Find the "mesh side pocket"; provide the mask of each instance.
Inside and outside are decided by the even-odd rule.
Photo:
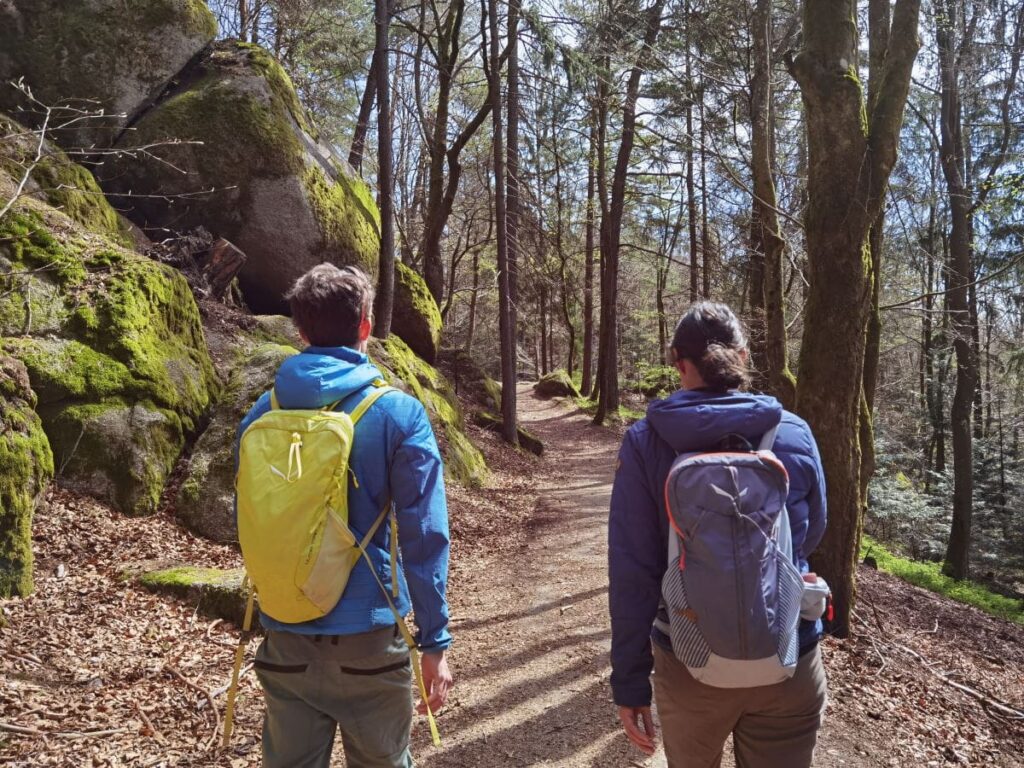
[[[798,637],[798,627],[803,585],[802,577],[790,560],[782,552],[776,551],[777,574],[778,582],[776,614],[776,630],[778,634],[778,654],[780,662],[787,667],[793,667],[797,662],[799,648]]]
[[[701,668],[707,665],[711,650],[698,627],[698,619],[688,602],[681,572],[675,567],[670,566],[663,578],[662,590],[667,607],[673,650],[678,659],[691,668]]]

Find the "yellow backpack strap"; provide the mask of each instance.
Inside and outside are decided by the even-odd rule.
[[[349,415],[354,426],[375,402],[382,396],[393,390],[394,388],[387,386],[383,381],[378,379],[373,382],[374,389],[362,399],[353,411]]]
[[[270,392],[270,406],[272,410],[280,410],[280,405],[278,399],[276,395],[276,389],[272,388]]]
[[[251,633],[251,626],[254,609],[255,585],[247,575],[243,578],[242,591],[248,590],[248,594],[241,636],[236,651],[226,705],[224,729],[223,734],[223,747],[228,747],[232,733],[234,712],[238,685],[245,649]]]
[[[410,632],[389,593],[380,578],[367,552],[365,545],[370,540],[366,537],[360,547],[360,551],[379,586],[395,619],[398,629],[409,648],[412,665],[417,685],[422,699],[426,707],[429,727],[433,744],[437,747],[442,746],[435,718],[429,706],[429,696],[423,679],[419,656],[415,641]],[[376,525],[380,525],[390,506],[390,502],[378,517]]]

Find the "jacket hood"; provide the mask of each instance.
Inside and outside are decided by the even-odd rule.
[[[275,381],[275,392],[282,408],[301,409],[322,408],[342,400],[367,386],[375,380],[383,377],[380,371],[370,363],[366,355],[348,347],[327,348],[321,347],[309,347],[301,353],[286,360],[279,369]]]
[[[723,438],[731,434],[739,434],[755,446],[764,434],[780,422],[783,411],[781,404],[772,396],[735,392],[718,393],[699,390],[678,390],[666,398],[651,403],[647,411],[647,420],[656,433],[678,453],[700,451],[712,448]]]

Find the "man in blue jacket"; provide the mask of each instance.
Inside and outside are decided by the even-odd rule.
[[[298,624],[285,624],[261,613],[266,635],[254,664],[265,694],[266,712],[263,733],[264,766],[329,766],[336,732],[340,728],[347,764],[353,768],[413,766],[409,745],[412,711],[410,658],[384,594],[366,562],[360,558],[337,605],[323,617]],[[397,609],[403,615],[414,610],[425,685],[432,712],[443,706],[453,681],[444,656],[450,642],[446,590],[449,550],[449,534],[442,462],[430,422],[419,400],[394,390],[380,397],[356,424],[350,466],[349,523],[358,540],[372,525],[389,498],[396,511],[401,564],[390,561],[389,526],[381,526],[367,549],[378,578],[390,591],[398,581]],[[316,409],[340,402],[340,408],[351,412],[382,374],[367,359],[374,291],[366,275],[356,268],[321,264],[300,277],[288,295],[293,319],[308,347],[282,364],[273,386],[281,409]],[[269,392],[260,397],[240,425],[238,435],[271,407]]]
[[[713,450],[725,436],[738,435],[756,446],[764,434],[779,424],[773,450],[788,471],[790,487],[787,503],[796,566],[807,575],[807,558],[819,544],[827,524],[824,476],[817,447],[809,426],[770,397],[737,391],[748,379],[746,339],[738,320],[726,305],[703,302],[691,308],[676,327],[671,350],[680,374],[681,389],[649,406],[646,417],[629,428],[621,445],[610,505],[609,532],[610,609],[612,621],[612,688],[620,719],[629,739],[646,753],[654,752],[651,671],[669,768],[718,768],[726,738],[732,733],[738,767],[807,768],[811,760],[826,701],[826,681],[817,645],[822,631],[821,621],[802,621],[799,630],[800,656],[794,678],[775,685],[735,689],[715,688],[694,680],[673,652],[671,638],[654,626],[656,617],[668,621],[661,603],[661,581],[668,565],[669,524],[663,488],[671,466],[679,453]]]

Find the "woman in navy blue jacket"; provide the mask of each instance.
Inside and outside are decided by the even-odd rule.
[[[609,563],[613,694],[626,735],[644,752],[654,752],[651,670],[669,768],[717,768],[725,741],[733,733],[738,768],[797,768],[809,766],[826,701],[826,683],[818,646],[822,622],[800,622],[800,657],[794,677],[782,683],[754,688],[715,688],[696,681],[673,653],[670,638],[654,627],[660,604],[662,578],[667,568],[669,526],[663,491],[671,464],[679,453],[713,449],[726,435],[740,435],[756,446],[766,431],[779,424],[774,450],[789,474],[790,488],[787,505],[795,565],[807,575],[807,558],[822,538],[826,523],[824,476],[816,443],[807,424],[771,397],[738,391],[748,380],[746,338],[739,321],[727,306],[700,302],[679,320],[670,350],[680,374],[681,389],[649,406],[646,418],[631,426],[622,443],[612,494],[609,523]]]

